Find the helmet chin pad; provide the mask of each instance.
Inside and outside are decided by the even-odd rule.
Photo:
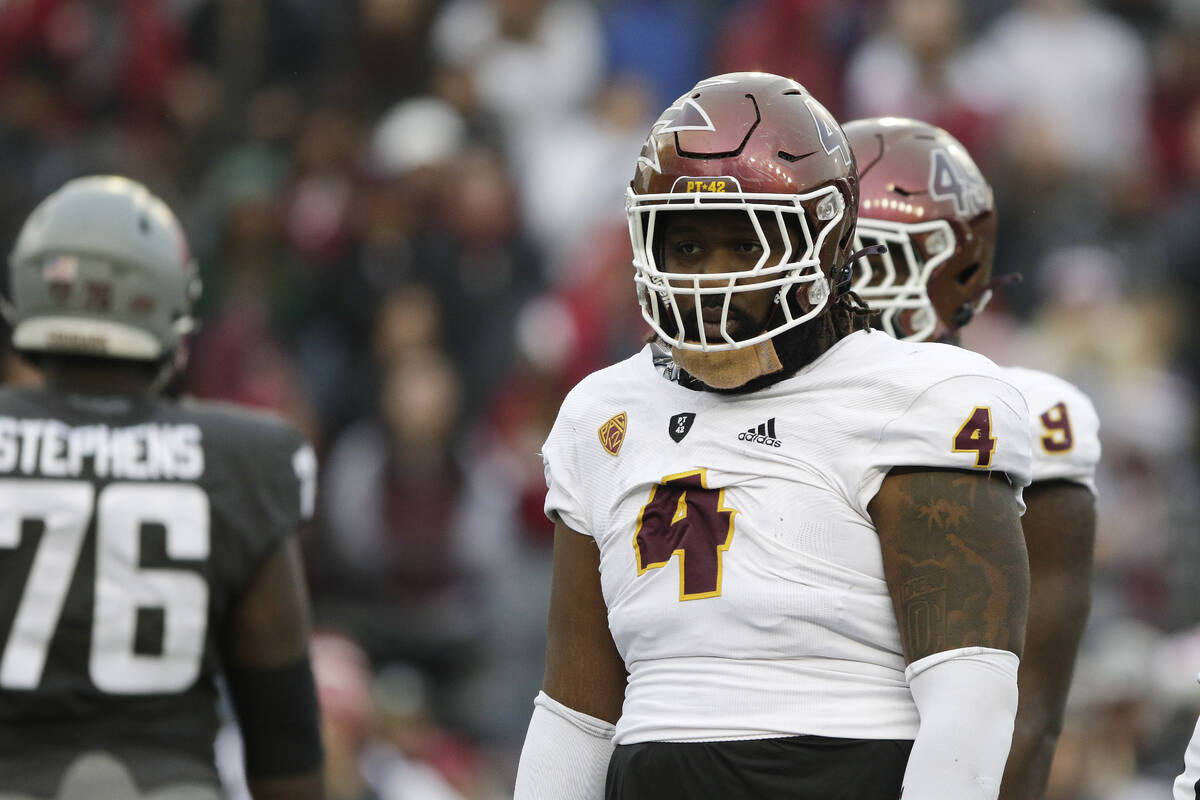
[[[757,378],[783,370],[783,365],[771,340],[767,340],[754,345],[733,350],[703,352],[672,347],[673,359],[680,367],[706,385],[715,389],[736,389]]]

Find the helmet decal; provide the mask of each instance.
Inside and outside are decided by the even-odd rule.
[[[46,283],[50,296],[55,303],[59,305],[65,304],[71,292],[72,287],[76,280],[79,266],[79,259],[72,255],[60,254],[54,255],[47,259],[42,268],[42,278]]]
[[[685,131],[716,131],[715,127],[708,114],[699,103],[690,98],[683,98],[681,104],[668,109],[668,113],[675,112],[665,126],[660,128],[657,133],[671,133]]]
[[[827,155],[839,157],[844,165],[848,166],[852,163],[849,147],[837,123],[825,108],[812,97],[805,97],[805,104],[812,116],[821,143]]]
[[[718,176],[711,178],[692,176],[679,176],[672,187],[670,192],[696,193],[694,192],[711,193],[741,192],[741,187],[737,178],[733,176]]]
[[[699,103],[686,95],[677,100],[675,104],[667,108],[651,128],[638,158],[638,163],[643,163],[648,167],[661,174],[662,170],[655,141],[656,136],[666,133],[673,133],[685,131],[715,131],[716,129],[709,115]]]
[[[703,88],[721,85],[731,85],[738,82],[733,79],[720,76],[714,76],[700,81],[693,87],[692,93]]]
[[[990,191],[986,182],[973,162],[968,163],[963,157],[961,147],[954,147],[958,152],[952,152],[952,148],[937,148],[930,151],[930,170],[928,189],[931,197],[935,200],[951,200],[960,215],[972,216],[987,208],[990,200]]]
[[[659,174],[663,173],[656,143],[656,137],[662,127],[666,125],[668,121],[666,115],[673,110],[674,106],[666,111],[652,126],[637,159],[638,165],[643,165]]]
[[[666,133],[675,133],[691,131],[715,132],[716,128],[709,113],[696,101],[695,96],[701,89],[738,83],[737,81],[717,76],[698,82],[690,91],[679,98],[661,114],[650,130],[637,159],[638,164],[642,164],[660,174],[662,173],[661,163],[655,141],[657,136]]]

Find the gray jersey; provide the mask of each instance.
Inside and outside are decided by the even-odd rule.
[[[130,765],[142,789],[175,780],[216,784],[211,747],[217,727],[216,683],[231,610],[263,562],[311,511],[315,459],[300,433],[267,415],[210,404],[73,396],[44,390],[0,389],[0,789],[49,796],[69,761],[81,751],[105,748]]]

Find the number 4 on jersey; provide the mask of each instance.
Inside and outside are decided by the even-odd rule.
[[[975,407],[970,415],[962,425],[953,439],[953,452],[972,452],[976,454],[975,468],[990,468],[997,441],[992,435],[992,422],[989,407]]]
[[[665,477],[652,490],[648,500],[641,510],[635,532],[634,543],[639,577],[652,569],[664,567],[675,554],[679,556],[680,584],[680,601],[719,596],[721,592],[722,555],[731,545],[734,529],[733,519],[737,512],[724,506],[724,489],[708,489],[705,469]]]

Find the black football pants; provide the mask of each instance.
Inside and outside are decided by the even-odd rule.
[[[608,768],[605,800],[897,800],[912,742],[907,740],[862,740],[807,736],[739,741],[684,743],[647,743],[616,746]]]

